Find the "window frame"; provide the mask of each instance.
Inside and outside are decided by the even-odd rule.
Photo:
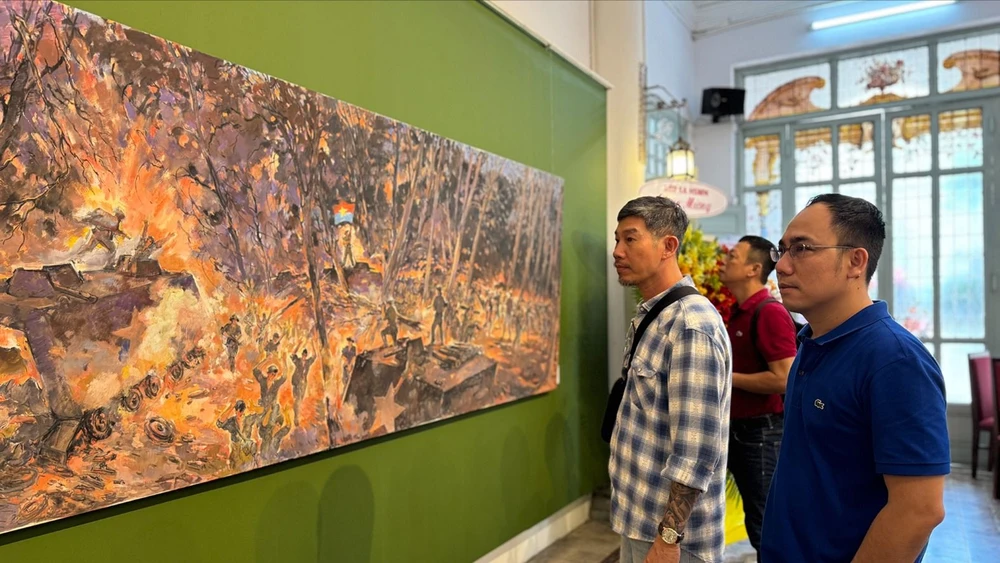
[[[740,68],[735,71],[737,88],[742,88],[747,76],[826,62],[830,65],[830,110],[753,121],[737,120],[736,149],[736,195],[741,212],[740,225],[746,222],[745,193],[781,189],[782,222],[785,226],[795,213],[795,149],[794,134],[796,130],[830,127],[833,156],[833,175],[829,183],[836,192],[841,184],[870,180],[856,179],[846,182],[839,177],[839,125],[870,120],[874,122],[876,193],[879,205],[886,217],[889,238],[892,232],[892,184],[895,179],[913,176],[930,176],[932,180],[932,199],[934,254],[934,328],[932,337],[922,339],[939,362],[943,360],[942,344],[981,343],[996,355],[1000,349],[1000,254],[995,249],[1000,248],[1000,205],[997,200],[997,152],[1000,148],[996,132],[996,121],[1000,115],[1000,86],[947,94],[938,92],[938,49],[940,43],[994,33],[1000,34],[1000,26],[994,24],[870,45],[859,48],[838,50],[820,55]],[[940,179],[944,175],[980,171],[983,175],[985,331],[983,338],[943,338],[941,331],[941,303]],[[928,96],[865,106],[838,108],[838,64],[841,60],[915,47],[928,47]],[[950,170],[940,170],[938,128],[940,112],[981,107],[983,126],[983,162],[981,166]],[[892,168],[892,137],[891,120],[899,116],[931,114],[931,149],[933,157],[930,170],[922,173],[893,173]],[[746,138],[777,133],[780,138],[781,178],[778,183],[767,186],[745,186],[745,142]],[[887,240],[878,269],[879,299],[885,301],[893,313],[893,246]],[[803,182],[803,186],[824,184],[828,182]]]

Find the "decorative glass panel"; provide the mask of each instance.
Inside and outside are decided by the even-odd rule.
[[[828,127],[796,131],[794,135],[795,143],[795,159],[796,169],[795,178],[797,183],[808,183],[822,181],[830,181],[833,175],[831,133],[831,129]]]
[[[997,87],[1000,83],[1000,32],[938,43],[938,92],[948,93]]]
[[[842,60],[838,62],[838,104],[841,108],[878,104],[925,96],[929,95],[929,47],[913,48]]]
[[[973,108],[939,113],[938,153],[939,165],[942,170],[983,166],[983,143],[982,110],[978,108]]]
[[[973,353],[985,351],[985,346],[981,343],[942,343],[939,364],[945,381],[945,390],[948,404],[971,404],[971,396],[968,355]]]
[[[879,297],[879,288],[878,279],[879,273],[877,268],[869,284],[869,297],[873,300],[877,300]]]
[[[963,174],[941,175],[939,182],[940,200],[939,204],[940,264],[939,268],[941,331],[942,338],[985,338],[985,291],[983,181],[981,172]]]
[[[875,182],[858,182],[854,183],[841,184],[838,189],[839,193],[849,196],[863,199],[881,208],[878,201],[877,186]],[[878,271],[876,270],[869,285],[869,295],[873,300],[878,298]]]
[[[795,188],[795,207],[796,213],[800,212],[807,206],[810,199],[816,196],[827,193],[831,193],[833,190],[831,185],[818,185],[816,186],[799,187]]]
[[[748,76],[744,79],[745,97],[745,107],[749,109],[747,122],[808,113],[831,109],[830,85],[830,67],[828,63],[821,63],[802,67]]]
[[[841,125],[838,130],[838,171],[840,179],[864,178],[873,177],[875,173],[874,125],[871,120],[866,122]]]
[[[932,164],[930,120],[930,115],[916,115],[892,119],[892,170],[896,174],[930,171]]]
[[[933,219],[931,193],[932,182],[928,176],[894,180],[892,192],[892,243],[894,263],[893,284],[894,318],[918,337],[934,337],[934,278],[933,271],[934,251],[932,235]]]
[[[744,203],[746,210],[746,222],[745,229],[748,234],[754,234],[775,242],[780,239],[784,225],[782,221],[782,193],[780,189],[766,191],[756,192],[745,192],[744,197]]]
[[[839,193],[849,196],[863,199],[879,207],[877,191],[877,186],[875,182],[859,182],[855,183],[841,184],[839,187]],[[878,298],[878,271],[876,271],[869,285],[869,295],[873,300]]]
[[[744,165],[745,186],[749,187],[775,185],[781,182],[780,136],[776,134],[745,138]]]
[[[678,140],[682,126],[679,113],[671,108],[667,110],[652,110],[647,112],[646,180],[666,176],[666,159],[671,146]]]
[[[860,182],[856,183],[841,184],[839,187],[839,192],[847,196],[860,198],[870,202],[878,207],[877,188],[875,182]]]

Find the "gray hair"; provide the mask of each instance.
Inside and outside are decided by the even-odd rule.
[[[644,196],[629,201],[619,212],[617,218],[619,222],[628,217],[637,217],[641,218],[652,235],[658,238],[669,236],[675,236],[682,242],[689,224],[689,220],[684,210],[674,201],[660,196]]]

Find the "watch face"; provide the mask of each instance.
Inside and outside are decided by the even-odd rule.
[[[662,527],[660,533],[661,537],[663,541],[669,544],[674,544],[678,543],[679,535],[676,531],[670,528]]]

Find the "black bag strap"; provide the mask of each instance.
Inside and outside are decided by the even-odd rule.
[[[622,379],[627,379],[627,373],[631,366],[632,361],[639,342],[646,329],[656,318],[662,310],[684,297],[691,295],[700,295],[700,293],[696,288],[689,286],[680,286],[670,291],[662,298],[654,304],[643,318],[639,325],[636,329],[632,339],[631,349],[628,356],[627,364],[622,367]]]
[[[756,350],[760,351],[757,342],[757,325],[759,314],[763,307],[770,303],[780,303],[775,298],[767,298],[757,305],[751,318],[750,325],[750,332],[751,342]]]

